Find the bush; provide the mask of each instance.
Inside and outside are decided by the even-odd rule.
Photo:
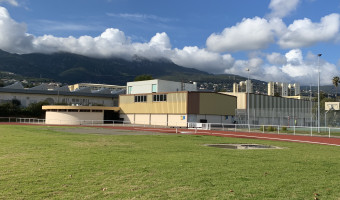
[[[282,131],[287,131],[287,127],[283,126],[282,129]]]
[[[278,129],[276,127],[270,126],[268,127],[268,131],[273,132],[271,131],[276,131]]]

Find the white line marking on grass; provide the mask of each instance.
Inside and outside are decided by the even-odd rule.
[[[253,136],[247,135],[235,134],[219,133],[213,133],[211,134],[223,135],[236,136],[240,136],[249,138],[266,139],[275,140],[284,141],[297,142],[313,144],[319,144],[333,146],[340,146],[340,145],[329,143],[317,142],[302,140],[291,139],[279,138],[269,137]]]

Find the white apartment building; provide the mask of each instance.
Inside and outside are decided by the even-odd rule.
[[[128,82],[127,85],[126,94],[133,94],[152,93],[169,92],[190,91],[197,91],[197,85],[194,81],[194,83],[188,83],[169,81],[157,79],[152,79],[154,80],[137,81],[133,82]]]
[[[234,93],[243,92],[248,92],[249,90],[249,93],[253,93],[253,85],[251,81],[252,80],[247,80],[245,81],[241,81],[239,84],[235,83],[233,85],[233,91]]]
[[[282,96],[299,96],[300,94],[300,84],[298,83],[291,84],[279,82],[268,82],[268,95],[271,96],[277,96],[275,95]]]

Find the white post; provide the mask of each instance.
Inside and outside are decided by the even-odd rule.
[[[250,101],[249,96],[249,89],[250,91],[249,84],[250,86],[249,81],[249,75],[250,69],[248,68],[245,70],[248,71],[248,80],[246,85],[247,95],[247,111],[248,125],[248,132],[250,132],[250,127],[249,112],[250,108],[249,107],[249,99]]]
[[[320,69],[319,61],[320,63],[320,58],[322,55],[323,54],[318,54],[318,133],[320,133],[320,70],[319,67]]]

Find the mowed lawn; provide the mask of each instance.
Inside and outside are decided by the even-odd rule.
[[[217,137],[211,136],[179,135],[115,135],[70,133],[62,132],[63,128],[40,126],[20,126],[0,125],[0,199],[315,199],[340,199],[340,147],[295,143]],[[204,146],[213,143],[249,143],[266,144],[283,147],[285,149],[265,150],[242,150],[222,149]]]

